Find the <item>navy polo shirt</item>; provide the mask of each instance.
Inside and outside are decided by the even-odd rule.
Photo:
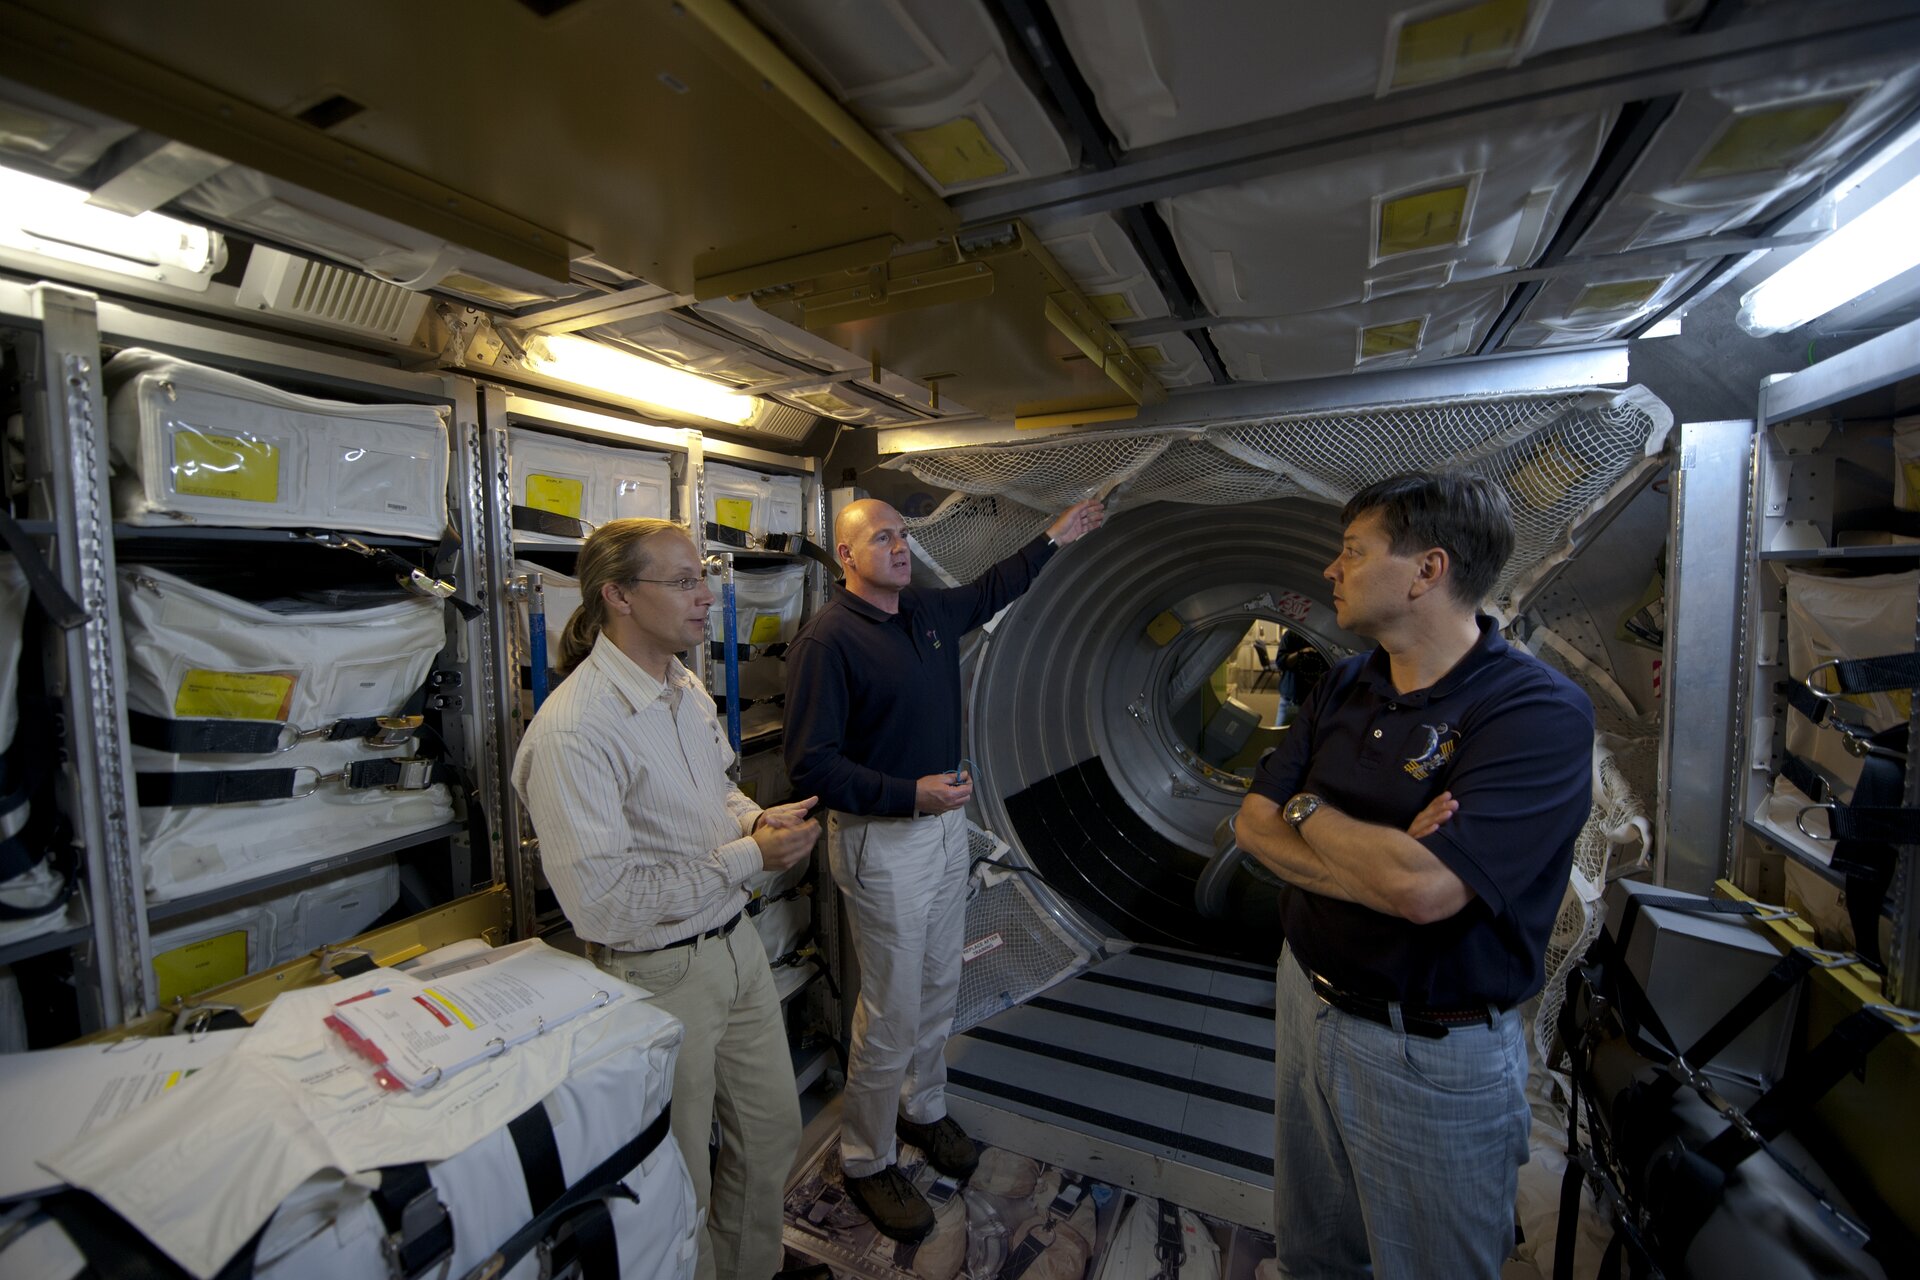
[[[1542,959],[1567,883],[1574,843],[1590,811],[1593,711],[1588,697],[1563,674],[1506,644],[1492,619],[1480,617],[1480,640],[1452,669],[1427,689],[1402,694],[1393,687],[1388,655],[1380,648],[1338,664],[1310,693],[1283,742],[1258,769],[1252,790],[1282,805],[1299,791],[1317,794],[1350,817],[1403,830],[1440,791],[1452,792],[1459,812],[1421,843],[1466,884],[1475,897],[1452,918],[1423,925],[1289,885],[1281,895],[1285,940],[1306,966],[1348,992],[1429,1006],[1516,1005],[1543,985]]]
[[[1043,536],[997,564],[971,584],[951,589],[906,588],[900,596],[898,613],[889,614],[837,585],[828,603],[804,625],[787,652],[784,753],[795,796],[819,795],[825,808],[863,816],[912,816],[918,778],[955,769],[962,755],[961,638],[1021,595],[1057,549]]]

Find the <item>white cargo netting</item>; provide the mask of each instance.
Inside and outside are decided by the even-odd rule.
[[[962,974],[953,1029],[956,1035],[1070,977],[1091,964],[1092,956],[1039,902],[1021,874],[1001,872],[997,883],[976,885],[967,904]],[[1018,865],[1007,845],[991,833],[969,823],[969,840],[971,857]]]
[[[1492,400],[1458,399],[1283,416],[1196,427],[1055,437],[1029,444],[972,446],[906,455],[885,464],[958,492],[931,515],[907,522],[921,555],[951,581],[969,581],[1038,533],[1060,509],[1092,495],[1106,494],[1110,510],[1164,500],[1217,506],[1300,494],[1338,504],[1375,480],[1400,472],[1459,468],[1491,476],[1504,487],[1513,509],[1517,541],[1498,593],[1511,594],[1566,554],[1570,528],[1661,448],[1673,421],[1670,410],[1642,387],[1625,390],[1575,389]]]

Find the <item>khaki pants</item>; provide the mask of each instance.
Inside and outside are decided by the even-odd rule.
[[[682,1020],[686,1029],[673,1077],[672,1130],[693,1179],[698,1207],[704,1216],[697,1275],[700,1280],[766,1280],[782,1267],[783,1190],[798,1148],[801,1127],[795,1081],[778,998],[761,941],[750,921],[742,921],[728,937],[650,953],[625,953],[594,947],[594,960],[605,972],[651,991],[651,1002]],[[710,1164],[710,1132],[716,1118],[721,1132],[718,1159]]]
[[[951,1032],[961,974],[970,850],[964,813],[958,810],[919,818],[867,818],[833,813],[828,824],[830,866],[844,899],[860,973],[860,989],[853,1016],[847,1082],[843,1097],[842,1167],[849,1176],[870,1176],[895,1162],[895,1117],[902,1114],[916,1123],[929,1123],[946,1116],[944,1048]]]

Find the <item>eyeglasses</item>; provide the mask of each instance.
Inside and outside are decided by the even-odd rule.
[[[669,586],[683,592],[689,592],[694,590],[705,583],[705,578],[687,577],[671,579],[658,579],[634,578],[627,581],[635,583],[646,583]]]

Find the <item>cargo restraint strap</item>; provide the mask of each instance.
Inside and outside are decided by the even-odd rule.
[[[299,531],[298,536],[319,546],[351,552],[393,571],[402,585],[415,594],[449,603],[468,621],[480,618],[483,612],[481,608],[457,596],[455,583],[418,567],[393,551],[373,546],[343,533],[328,530],[310,529]]]
[[[421,729],[425,710],[456,709],[461,703],[447,691],[459,689],[461,678],[459,671],[435,671],[401,708],[392,715],[347,717],[310,729],[279,721],[228,719],[176,719],[128,709],[130,736],[135,745],[174,754],[278,754],[304,742],[361,740],[374,749],[404,746]]]
[[[346,790],[420,791],[437,784],[457,785],[463,782],[463,772],[448,763],[414,757],[362,759],[329,773],[310,765],[287,768],[180,773],[142,772],[136,775],[138,805],[142,806],[193,807],[303,798],[330,784],[339,784]]]
[[[515,504],[510,511],[510,523],[513,530],[573,539],[584,539],[593,532],[594,526],[585,520],[537,508]]]

